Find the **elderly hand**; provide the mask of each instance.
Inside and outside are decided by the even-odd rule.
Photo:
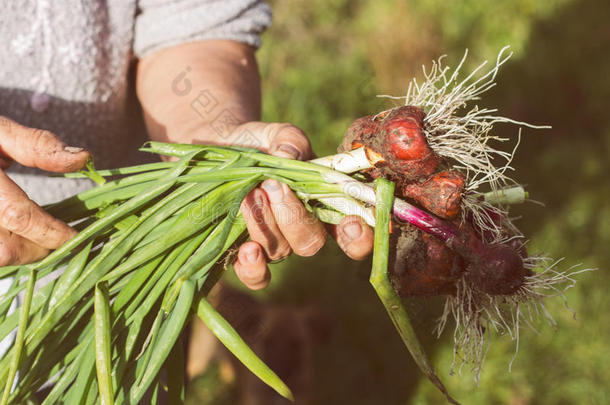
[[[27,166],[55,172],[70,172],[83,167],[89,157],[89,153],[80,148],[68,147],[53,134],[47,131],[24,127],[6,118],[0,116],[0,266],[12,265],[29,263],[40,259],[72,237],[76,232],[66,224],[51,216],[29,198],[3,171],[14,161]]]
[[[276,156],[304,160],[311,159],[313,154],[308,140],[301,130],[290,124],[257,122],[260,116],[260,79],[253,47],[230,40],[204,40],[177,45],[156,52],[139,61],[137,73],[137,92],[151,139],[168,142],[221,144],[254,147]],[[267,286],[270,276],[266,263],[284,258],[293,252],[301,256],[312,256],[325,244],[327,228],[336,239],[347,255],[356,260],[365,258],[372,251],[373,231],[357,217],[346,217],[337,227],[326,227],[310,214],[288,187],[272,180],[268,180],[250,193],[242,204],[242,210],[252,241],[244,243],[240,248],[234,267],[240,280],[251,289],[259,289]],[[227,124],[216,127],[213,123],[224,116],[230,118]]]
[[[251,191],[240,206],[252,241],[246,242],[240,248],[234,265],[238,278],[251,289],[262,289],[269,283],[270,273],[267,266],[268,262],[285,258],[293,252],[300,256],[311,256],[317,253],[325,243],[327,231],[324,225],[308,212],[289,187],[274,180],[265,180],[261,186]],[[256,147],[272,155],[288,158],[304,160],[314,158],[308,139],[300,129],[290,124],[276,123],[249,122],[236,127],[226,141],[236,139],[238,144],[240,139],[247,139],[247,144],[238,146]],[[347,216],[336,226],[328,226],[328,229],[348,256],[356,260],[364,259],[372,251],[373,231],[359,217]]]

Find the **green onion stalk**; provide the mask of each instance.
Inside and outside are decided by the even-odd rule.
[[[198,316],[228,349],[258,377],[285,398],[293,399],[290,389],[249,347],[225,319],[211,306],[206,297],[225,271],[222,259],[234,245],[246,237],[246,227],[239,208],[244,197],[264,179],[275,179],[288,185],[311,212],[324,222],[337,224],[344,215],[358,215],[375,228],[375,248],[371,281],[408,348],[425,375],[450,398],[433,370],[416,338],[406,313],[387,277],[390,216],[410,223],[443,241],[476,266],[481,265],[480,257],[491,257],[496,251],[461,236],[458,228],[394,197],[392,183],[380,180],[375,187],[324,165],[273,157],[254,149],[150,142],[142,150],[166,156],[178,157],[178,161],[154,163],[118,169],[96,171],[90,164],[88,170],[66,175],[70,177],[91,177],[99,186],[45,208],[49,213],[75,227],[79,233],[44,259],[32,264],[0,268],[0,278],[14,277],[13,285],[0,299],[0,341],[17,329],[16,339],[0,360],[0,405],[26,402],[44,383],[54,383],[43,404],[134,404],[156,398],[162,388],[176,404],[184,400],[184,374],[176,369],[183,361],[181,333],[192,315]],[[58,269],[65,269],[60,277],[34,289],[36,282]],[[7,309],[23,289],[26,295],[18,310],[9,314]],[[170,378],[166,383],[159,378],[163,368]]]

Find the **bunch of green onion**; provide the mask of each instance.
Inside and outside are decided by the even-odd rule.
[[[379,179],[375,187],[318,164],[278,158],[247,148],[153,143],[141,148],[146,151],[180,158],[176,161],[154,163],[120,169],[72,173],[69,177],[90,177],[98,182],[99,186],[46,208],[53,215],[75,227],[79,233],[44,259],[33,264],[0,268],[0,278],[14,277],[12,287],[0,300],[0,341],[17,328],[17,335],[9,351],[0,359],[0,404],[23,403],[45,384],[53,383],[43,404],[138,403],[144,399],[155,404],[161,389],[167,390],[171,404],[184,401],[184,358],[181,334],[193,313],[199,316],[224,345],[255,374],[284,397],[293,398],[289,388],[255,354],[205,298],[225,271],[221,258],[239,239],[245,237],[245,224],[238,209],[246,194],[265,179],[272,178],[288,184],[315,215],[327,223],[337,223],[345,215],[359,215],[375,228],[375,250],[371,280],[408,348],[426,375],[445,392],[419,345],[405,312],[387,277],[389,219],[392,211],[400,217],[423,215],[419,228],[442,229],[443,224],[435,223],[423,212],[393,198],[393,184]],[[64,269],[60,277],[43,285],[35,282],[59,269]],[[17,295],[26,290],[17,312],[8,313]]]

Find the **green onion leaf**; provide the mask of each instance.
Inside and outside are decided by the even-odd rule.
[[[384,305],[395,327],[419,368],[439,389],[451,403],[457,403],[449,394],[430,364],[423,348],[413,328],[407,312],[399,296],[394,289],[388,277],[389,247],[389,236],[390,222],[394,197],[394,183],[379,177],[375,182],[376,188],[375,215],[376,221],[375,228],[373,261],[370,282]]]
[[[100,393],[102,405],[110,405],[114,404],[114,392],[111,371],[111,319],[109,297],[106,282],[96,283],[94,304],[95,310],[95,350],[96,354],[95,359],[97,374],[98,389]]]
[[[187,320],[191,307],[195,293],[195,285],[191,280],[186,280],[182,284],[179,296],[173,310],[168,318],[163,324],[160,334],[154,345],[152,345],[146,350],[152,350],[152,355],[149,360],[148,365],[141,376],[140,383],[136,385],[130,390],[129,397],[131,403],[138,403],[155,379],[166,358],[173,347]]]
[[[20,311],[18,331],[12,349],[12,357],[7,379],[6,379],[2,398],[0,401],[0,405],[6,405],[8,402],[13,384],[22,359],[22,351],[25,340],[25,335],[30,313],[30,306],[31,306],[36,278],[36,273],[32,267],[29,272],[29,277],[23,304]]]
[[[293,394],[286,384],[258,357],[239,335],[235,329],[223,318],[205,298],[202,298],[197,305],[196,310],[198,316],[229,351],[231,351],[241,363],[245,365],[248,369],[265,383],[279,394],[293,402],[294,400]]]

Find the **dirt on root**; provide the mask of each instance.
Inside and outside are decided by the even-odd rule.
[[[428,296],[454,294],[456,281],[463,272],[463,266],[462,259],[445,246],[442,242],[422,232],[410,224],[400,224],[394,227],[390,239],[390,279],[396,291],[402,296]]]

